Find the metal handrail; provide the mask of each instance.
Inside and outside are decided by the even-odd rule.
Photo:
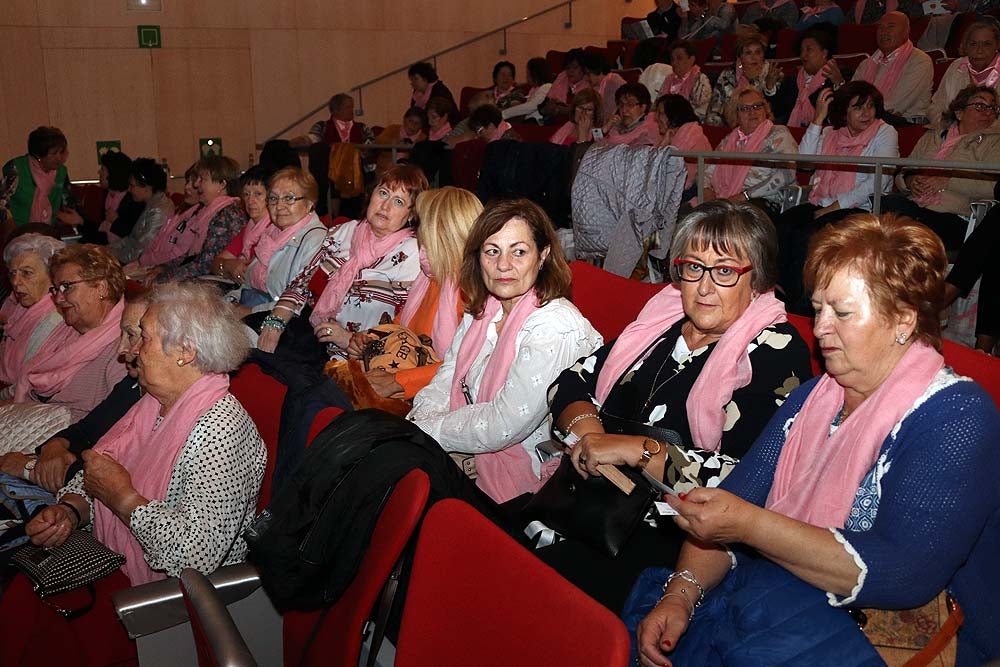
[[[909,158],[872,156],[839,156],[781,153],[749,153],[710,151],[674,151],[670,154],[684,158],[693,158],[697,160],[698,170],[697,184],[699,201],[704,198],[704,175],[705,161],[771,162],[801,164],[843,164],[874,167],[874,190],[873,213],[880,214],[883,172],[885,167],[909,167],[942,171],[1000,172],[1000,163],[967,162],[944,160],[925,160]]]
[[[578,0],[564,0],[556,4],[454,45],[414,61],[414,62],[433,61],[435,66],[437,58],[483,40],[499,33],[503,33],[503,46],[499,51],[499,55],[507,55],[507,30],[514,27],[564,7],[568,9],[567,21],[563,23],[565,29],[571,28],[573,24],[573,15],[572,11],[573,3]],[[375,78],[345,89],[352,92],[357,90],[358,96],[358,106],[355,113],[358,117],[363,115],[363,104],[362,89],[373,85],[398,74],[408,71],[410,64],[390,71]],[[315,108],[264,140],[267,141],[275,139],[304,122],[327,107],[328,102],[324,101]]]

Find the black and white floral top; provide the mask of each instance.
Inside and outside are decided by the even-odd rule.
[[[681,335],[682,319],[668,329],[651,347],[645,358],[638,358],[613,387],[602,406],[595,397],[598,377],[614,343],[609,343],[563,372],[549,390],[550,409],[554,419],[574,401],[590,401],[605,414],[677,432],[684,447],[666,446],[669,460],[665,468],[665,482],[679,492],[685,492],[696,486],[716,486],[724,475],[748,450],[790,391],[812,376],[809,349],[792,324],[785,322],[764,329],[748,347],[753,372],[750,384],[734,392],[731,400],[724,408],[727,416],[719,450],[714,452],[694,448],[686,411],[687,397],[714,348],[715,343],[690,351]]]

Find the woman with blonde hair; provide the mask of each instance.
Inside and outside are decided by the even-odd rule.
[[[443,360],[463,315],[463,305],[457,281],[463,258],[463,249],[470,230],[484,208],[473,192],[449,186],[423,192],[417,198],[415,208],[421,222],[417,231],[421,272],[414,282],[397,322],[420,336],[430,336],[436,357]],[[440,366],[439,362],[393,373],[377,368],[368,371],[365,376],[372,389],[382,397],[412,399],[417,392],[428,384]],[[367,332],[354,335],[349,351],[352,358],[360,358],[366,343],[374,336]]]

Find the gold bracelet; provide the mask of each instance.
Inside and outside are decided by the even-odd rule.
[[[662,450],[662,446],[660,442],[647,437],[643,442],[643,452],[637,466],[641,469],[645,469],[652,457],[658,455]],[[655,451],[651,450],[648,443],[654,443],[656,447]]]

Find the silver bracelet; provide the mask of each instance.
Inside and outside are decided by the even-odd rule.
[[[698,590],[698,600],[692,604],[696,608],[702,604],[704,597],[704,589],[692,573],[688,570],[679,570],[681,571],[676,571],[669,576],[663,588],[665,592],[670,584],[675,578],[679,578],[695,586]],[[682,588],[682,592],[686,590]]]
[[[668,597],[678,597],[683,599],[688,604],[689,610],[689,622],[693,617],[695,608],[692,603],[690,599],[687,598],[687,596],[680,593],[674,592],[665,592],[658,602],[661,602]]]
[[[591,418],[596,419],[600,422],[601,421],[599,415],[595,413],[583,413],[575,417],[569,422],[565,428],[565,432],[567,433],[571,432],[572,428],[579,422],[585,419]]]

